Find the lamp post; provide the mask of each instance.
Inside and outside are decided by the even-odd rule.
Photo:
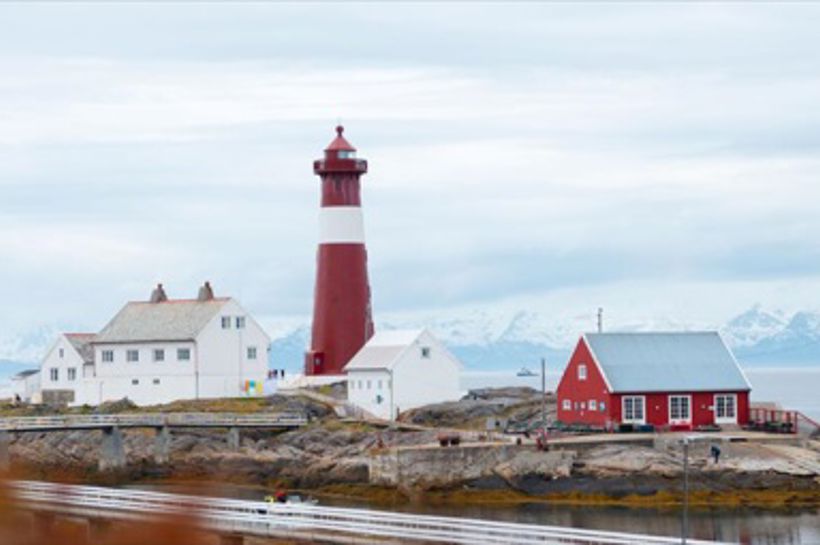
[[[683,503],[681,521],[681,541],[682,545],[686,545],[688,534],[688,506],[689,484],[689,478],[688,473],[689,465],[688,461],[690,438],[685,436],[682,441],[683,453]]]
[[[546,366],[545,358],[541,357],[541,375],[542,397],[541,410],[542,430],[542,434],[546,436],[546,389],[545,370]]]

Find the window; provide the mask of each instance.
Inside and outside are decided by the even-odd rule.
[[[338,158],[341,159],[351,159],[355,158],[356,152],[351,150],[339,150],[338,153]]]
[[[222,329],[229,329],[231,324],[231,317],[229,316],[222,316],[221,319],[221,325]]]
[[[50,380],[53,382],[57,382],[59,379],[59,369],[55,368],[51,368],[53,369],[50,369]]]
[[[645,400],[643,396],[625,396],[622,400],[623,406],[622,421],[628,423],[645,423],[645,415],[644,406]]]
[[[599,408],[600,412],[605,412],[606,410],[606,403],[603,401],[602,400],[599,404]]]
[[[64,350],[63,348],[59,348],[59,358],[64,358]]]
[[[562,402],[562,409],[566,411],[568,411],[572,409],[572,404],[571,400],[565,398]]]
[[[155,362],[163,362],[165,359],[165,353],[164,349],[155,349],[153,352],[153,358]]]
[[[349,383],[349,387],[351,390],[355,389],[355,386],[356,382],[351,380]]]
[[[382,380],[378,380],[377,387],[380,391],[381,390],[383,385]]]
[[[722,423],[732,423],[736,422],[736,396],[733,394],[715,395],[715,422]]]
[[[671,424],[680,423],[691,422],[691,400],[690,396],[682,395],[674,395],[669,397],[669,420]]]
[[[367,380],[366,382],[366,386],[368,390],[371,389],[371,380]]]
[[[246,318],[243,316],[237,316],[236,319],[236,328],[239,329],[244,329],[246,325]]]
[[[67,379],[70,381],[75,381],[77,377],[77,369],[75,368],[68,368],[67,371]]]
[[[254,346],[251,346],[247,347],[247,359],[252,360],[258,359],[257,358],[257,348]]]
[[[361,380],[359,380],[357,385],[357,389],[361,390],[362,388],[363,390],[363,381]]]
[[[131,385],[139,385],[139,379],[132,379],[131,383],[133,384]]]
[[[126,361],[129,362],[138,362],[139,360],[139,351],[137,350],[127,350],[126,353]]]
[[[177,359],[180,361],[186,361],[190,360],[191,356],[191,352],[190,349],[186,348],[181,348],[177,349]]]
[[[581,403],[580,401],[580,408],[582,411],[586,409],[586,404],[583,400]]]
[[[574,410],[578,411],[580,407],[578,401],[575,401],[574,404]]]
[[[158,378],[154,378],[153,380],[153,384],[155,385],[159,385],[160,383],[160,379]]]
[[[586,380],[587,378],[587,368],[585,364],[579,364],[578,367],[578,380]]]
[[[101,358],[103,362],[105,362],[109,363],[114,361],[114,351],[112,350],[102,350],[101,353]]]
[[[588,405],[590,411],[594,411],[597,410],[597,401],[593,399],[591,400],[589,400]]]
[[[431,348],[429,347],[422,347],[421,350],[421,357],[424,358],[430,358],[431,354]]]

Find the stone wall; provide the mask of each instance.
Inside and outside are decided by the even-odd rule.
[[[567,451],[541,452],[532,447],[509,444],[483,444],[452,447],[396,448],[378,452],[369,458],[369,477],[371,484],[386,486],[415,487],[429,488],[434,487],[444,487],[489,476],[497,476],[507,480],[512,477],[523,474],[539,474],[549,478],[568,475],[576,453]]]

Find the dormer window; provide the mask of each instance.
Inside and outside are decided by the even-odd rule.
[[[342,150],[338,151],[338,158],[341,159],[355,159],[356,153],[355,151],[351,150]]]

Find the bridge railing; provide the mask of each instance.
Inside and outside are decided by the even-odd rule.
[[[264,427],[268,426],[279,427],[300,426],[307,423],[307,418],[303,415],[295,413],[253,413],[245,414],[223,413],[146,413],[143,414],[93,415],[72,415],[0,418],[0,430],[8,431],[32,429],[61,429],[120,426],[125,427],[150,427],[173,426],[179,427],[234,426],[250,427],[255,426]]]
[[[680,543],[680,538],[559,527],[367,510],[208,498],[131,490],[118,490],[94,487],[16,481],[11,483],[12,492],[20,501],[31,506],[74,515],[132,518],[175,515],[193,517],[206,527],[217,531],[269,537],[289,536],[343,542],[361,542],[361,536],[417,541],[430,541],[471,544],[565,544],[588,545],[596,544],[625,545],[629,544],[668,545]],[[698,540],[687,540],[692,544],[715,543]]]

